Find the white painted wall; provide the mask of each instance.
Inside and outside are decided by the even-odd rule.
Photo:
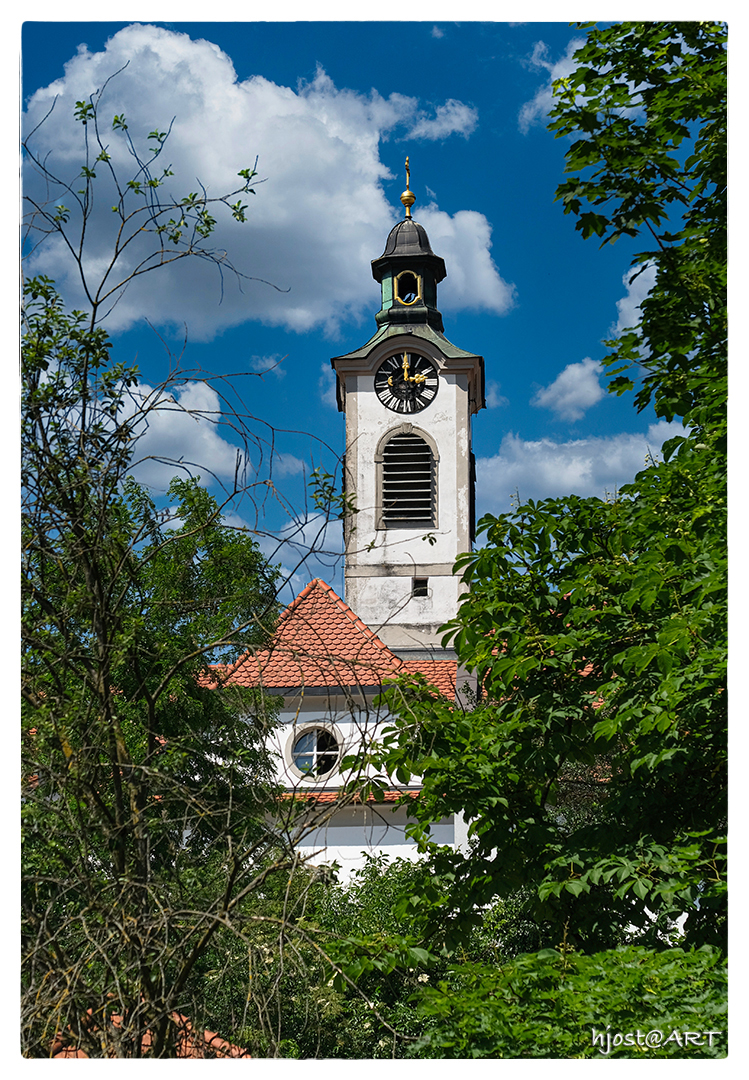
[[[288,790],[319,791],[338,788],[347,778],[337,768],[322,780],[300,774],[292,763],[292,747],[298,737],[304,730],[318,725],[331,731],[341,746],[341,757],[357,752],[370,743],[381,731],[388,718],[387,712],[378,710],[363,700],[351,700],[342,695],[317,694],[300,692],[297,697],[286,697],[284,709],[280,712],[280,724],[269,739],[277,761],[277,778]]]
[[[356,455],[356,534],[359,541],[354,543],[357,565],[382,566],[388,563],[431,563],[452,562],[458,552],[458,538],[468,534],[469,526],[468,490],[462,475],[470,448],[467,430],[456,432],[456,418],[467,411],[465,400],[467,389],[458,385],[458,381],[465,383],[465,377],[443,372],[439,379],[440,388],[434,401],[420,412],[408,415],[393,412],[381,404],[374,391],[374,375],[356,375],[353,395],[347,390],[347,414],[354,407],[357,413],[355,442],[348,444],[347,453]],[[376,530],[376,471],[374,463],[379,444],[388,431],[398,429],[404,422],[412,424],[415,432],[430,435],[438,447],[438,524],[434,532],[435,544],[422,541],[426,529]],[[367,547],[373,537],[379,531],[374,548]]]
[[[456,557],[470,547],[470,423],[468,377],[464,372],[451,372],[434,346],[415,338],[392,339],[373,353],[370,372],[346,376],[347,472],[355,492],[357,509],[346,550],[346,602],[391,648],[439,645],[438,627],[455,616],[462,587],[451,571]],[[406,423],[437,450],[437,521],[434,529],[379,528],[378,483],[378,458],[384,438]],[[375,372],[382,360],[400,347],[418,351],[431,358],[440,371],[438,392],[431,405],[408,416],[388,410],[378,399],[374,389]],[[425,598],[411,597],[412,577],[428,577],[430,594]]]
[[[367,616],[361,616],[390,648],[415,648],[427,645],[440,645],[439,627],[455,616],[463,587],[458,577],[419,572],[419,566],[415,565],[410,576],[349,577],[347,581],[348,604],[358,613],[363,610]],[[424,598],[411,596],[413,576],[428,576],[428,596]],[[430,569],[422,566],[422,570]]]
[[[392,803],[338,806],[334,803],[312,803],[305,819],[308,830],[298,844],[300,852],[314,865],[339,863],[339,880],[344,881],[365,862],[365,853],[371,855],[385,854],[390,858],[418,858],[416,846],[406,837],[405,830],[408,819],[406,808]],[[322,780],[300,775],[292,765],[291,750],[298,735],[310,726],[318,724],[334,732],[342,746],[342,755],[353,753],[379,735],[390,718],[388,713],[341,695],[301,693],[286,698],[279,725],[271,737],[271,748],[275,752],[278,778],[285,788],[298,794],[336,791],[349,778],[337,769]],[[450,844],[456,843],[456,829],[451,816],[434,826],[430,833],[437,843]]]
[[[327,820],[302,840],[298,847],[313,865],[339,863],[338,881],[346,882],[354,871],[364,865],[368,854],[385,854],[389,859],[404,858],[414,860],[419,857],[416,846],[406,838],[405,830],[408,819],[404,808],[386,804],[378,806],[351,806],[332,813]],[[438,843],[448,845],[454,844],[454,827],[452,818],[446,818],[430,829],[431,838]]]

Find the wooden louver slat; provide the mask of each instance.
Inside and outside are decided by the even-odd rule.
[[[399,434],[389,440],[384,449],[383,474],[383,517],[386,525],[403,524],[434,525],[434,462],[430,447],[420,436],[413,434]]]

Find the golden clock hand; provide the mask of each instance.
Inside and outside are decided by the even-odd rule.
[[[404,352],[403,361],[403,380],[408,384],[416,385],[426,382],[427,376],[423,374],[418,374],[410,377],[410,367],[408,359],[408,354]]]

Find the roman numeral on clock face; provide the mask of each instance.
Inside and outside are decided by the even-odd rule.
[[[437,370],[433,362],[420,354],[403,351],[386,358],[376,372],[374,382],[375,390],[382,404],[387,408],[398,413],[416,413],[429,405],[436,395],[439,385]]]

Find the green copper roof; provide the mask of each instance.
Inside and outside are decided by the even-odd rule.
[[[338,357],[334,360],[365,358],[377,344],[395,337],[402,337],[405,333],[415,338],[428,341],[441,351],[445,357],[455,359],[472,357],[476,355],[459,348],[451,343],[444,335],[425,323],[411,324],[407,329],[402,325],[387,325],[381,328],[362,346],[358,349]]]

